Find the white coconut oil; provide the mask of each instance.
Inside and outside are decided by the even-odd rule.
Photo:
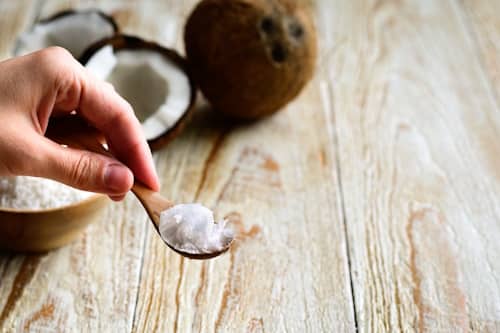
[[[228,247],[234,237],[234,232],[228,227],[226,219],[216,223],[212,211],[200,204],[179,204],[162,212],[160,218],[160,223],[159,228],[160,234],[164,241],[176,249],[183,252],[195,254],[207,254],[222,251]]]

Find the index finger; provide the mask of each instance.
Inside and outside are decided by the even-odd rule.
[[[143,133],[141,125],[136,117],[132,108],[129,103],[125,100],[113,89],[112,85],[101,80],[95,77],[84,69],[83,71],[78,71],[75,82],[79,84],[79,95],[79,102],[77,108],[77,112],[92,125],[103,133],[111,150],[117,158],[131,169],[135,177],[154,190],[159,191],[159,183],[152,158],[151,152]]]

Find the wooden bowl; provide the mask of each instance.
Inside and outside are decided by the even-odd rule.
[[[106,195],[96,194],[90,197],[76,203],[69,205],[52,209],[30,210],[25,210],[5,208],[0,207],[0,249],[19,252],[43,252],[60,247],[69,243],[79,236],[86,226],[98,220],[109,201]]]

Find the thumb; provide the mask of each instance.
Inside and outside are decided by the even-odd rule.
[[[107,194],[113,199],[121,200],[124,196],[132,187],[134,178],[132,172],[127,167],[117,160],[100,154],[93,153],[89,151],[63,147],[48,139],[43,138],[43,142],[38,149],[43,156],[42,162],[36,169],[37,176],[52,179],[82,190]]]

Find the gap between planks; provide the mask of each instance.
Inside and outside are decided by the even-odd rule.
[[[345,207],[344,196],[342,181],[342,177],[341,162],[339,152],[339,147],[337,126],[335,114],[335,109],[333,104],[331,94],[330,83],[327,79],[326,82],[320,82],[318,87],[323,101],[323,110],[325,114],[327,131],[333,143],[332,155],[334,156],[335,164],[335,169],[331,171],[337,179],[338,201],[343,227],[343,230],[345,242],[345,251],[347,260],[349,284],[351,297],[354,327],[356,332],[358,332],[358,324],[356,300],[354,289],[352,266],[348,233],[348,225]],[[318,66],[317,71],[321,70],[320,66]],[[326,55],[327,57],[329,52],[328,51]]]

